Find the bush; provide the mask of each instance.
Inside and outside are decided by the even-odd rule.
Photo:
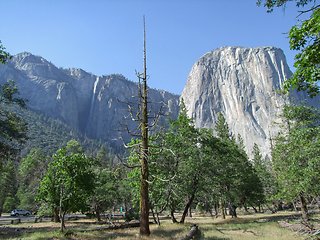
[[[132,208],[128,210],[125,214],[125,220],[126,222],[130,222],[132,220],[138,220],[139,218],[139,213],[134,209]]]

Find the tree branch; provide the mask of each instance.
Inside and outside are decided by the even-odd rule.
[[[299,12],[301,13],[295,18],[297,18],[301,15],[308,12],[312,11],[320,7],[320,5],[316,5],[318,6],[314,6],[310,9],[302,11],[297,11]]]

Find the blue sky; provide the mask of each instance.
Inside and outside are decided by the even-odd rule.
[[[257,7],[255,0],[120,0],[19,0],[0,0],[1,12],[0,39],[3,45],[12,55],[26,51],[43,57],[58,67],[69,68],[81,68],[98,76],[116,73],[120,73],[131,80],[136,81],[135,70],[142,73],[143,67],[143,14],[146,18],[147,64],[147,74],[151,76],[148,83],[151,88],[163,89],[176,94],[181,93],[187,80],[188,75],[194,63],[203,55],[211,50],[225,46],[240,46],[249,47],[274,46],[283,49],[290,68],[293,69],[294,55],[297,54],[289,49],[289,41],[285,33],[297,22],[298,9],[293,2],[289,3],[284,11],[280,7],[272,13],[267,13],[265,7]]]

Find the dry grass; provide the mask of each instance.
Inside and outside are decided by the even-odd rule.
[[[198,224],[199,231],[194,239],[284,239],[305,239],[292,231],[279,227],[278,220],[293,219],[298,217],[291,212],[287,213],[269,214],[261,214],[239,215],[239,218],[235,219],[228,218],[224,220],[218,218],[214,218],[203,215],[195,215],[191,218],[187,218],[185,224],[173,224],[169,218],[163,218],[160,226],[153,224],[150,225],[151,235],[148,237],[139,237],[139,228],[122,229],[112,230],[106,230],[106,224],[98,224],[97,222],[90,220],[85,221],[81,220],[66,223],[67,230],[66,235],[60,233],[59,229],[60,225],[57,223],[43,223],[25,224],[2,226],[0,228],[0,239],[73,239],[112,239],[119,240],[124,239],[128,240],[141,239],[149,240],[168,239],[181,239],[188,234],[189,230],[191,224]]]

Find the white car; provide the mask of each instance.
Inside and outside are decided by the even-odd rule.
[[[28,216],[32,214],[28,211],[20,209],[15,209],[11,211],[11,216],[17,216],[19,215]]]

